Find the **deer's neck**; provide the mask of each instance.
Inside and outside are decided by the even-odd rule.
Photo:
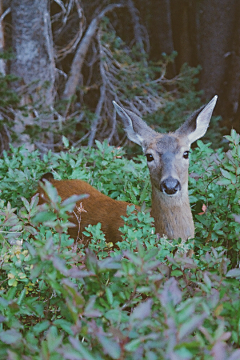
[[[189,238],[194,237],[194,225],[188,197],[188,192],[187,190],[179,196],[175,196],[169,197],[153,187],[152,196],[152,209],[151,214],[155,220],[155,224],[156,232],[160,234],[160,236],[166,235],[170,239],[175,239],[182,238],[182,240],[186,240]]]

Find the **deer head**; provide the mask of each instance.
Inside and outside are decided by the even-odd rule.
[[[166,134],[159,133],[150,128],[141,118],[134,113],[120,106],[115,102],[113,102],[114,106],[122,121],[126,132],[129,139],[141,146],[146,157],[151,179],[152,189],[152,214],[155,219],[156,230],[165,234],[169,237],[175,237],[175,234],[179,234],[178,226],[187,231],[182,230],[182,235],[186,237],[194,236],[194,227],[188,197],[188,181],[189,153],[191,144],[202,137],[206,133],[218,96],[214,96],[212,100],[205,106],[196,111],[185,121],[181,127],[174,132]],[[189,215],[179,214],[180,211]],[[171,225],[175,220],[175,226]]]

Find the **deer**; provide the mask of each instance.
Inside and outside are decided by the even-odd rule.
[[[101,229],[105,235],[106,242],[115,244],[118,242],[122,241],[121,233],[118,229],[124,225],[124,221],[121,216],[127,216],[127,206],[132,204],[122,201],[112,199],[99,191],[85,181],[76,179],[64,180],[55,180],[52,173],[47,173],[42,176],[38,187],[39,199],[39,205],[49,201],[47,195],[41,186],[41,182],[49,181],[57,190],[58,194],[63,201],[73,195],[85,194],[89,196],[80,201],[77,201],[76,206],[72,214],[70,214],[70,221],[77,226],[68,228],[68,235],[76,241],[83,239],[82,231],[89,225],[96,225],[101,222]],[[135,208],[140,211],[140,207],[135,205]]]
[[[113,101],[114,106],[121,120],[128,139],[141,146],[146,159],[149,170],[152,189],[152,202],[151,215],[154,219],[156,232],[161,237],[166,236],[169,240],[180,238],[185,241],[194,237],[194,224],[188,194],[188,181],[189,155],[191,144],[204,136],[208,128],[213,111],[218,98],[216,94],[209,103],[194,112],[176,131],[167,133],[158,133],[149,126],[136,114]],[[71,221],[76,224],[76,228],[69,228],[68,234],[75,239],[82,236],[82,230],[89,224],[94,225],[100,222],[107,241],[115,244],[122,239],[119,227],[124,225],[123,217],[127,216],[127,208],[130,203],[113,199],[103,194],[89,184],[81,180],[54,180],[52,174],[42,177],[42,181],[49,180],[57,189],[58,193],[63,200],[75,194],[89,194],[89,197],[76,204],[76,208],[71,215]],[[41,203],[46,202],[46,196],[40,185],[39,190]],[[84,210],[81,214],[81,225],[77,214],[82,205]],[[140,207],[135,205],[136,211],[140,211]]]

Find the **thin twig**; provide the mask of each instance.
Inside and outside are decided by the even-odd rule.
[[[97,17],[92,20],[78,48],[74,57],[70,72],[70,75],[65,87],[63,94],[62,99],[69,100],[74,94],[78,85],[83,64],[85,58],[90,44],[96,32],[100,22],[107,12],[111,11],[122,6],[121,4],[111,4],[104,9]]]
[[[103,105],[105,99],[106,89],[106,77],[104,68],[103,63],[103,53],[102,49],[100,36],[100,32],[98,32],[98,37],[97,35],[99,48],[100,56],[100,71],[102,79],[102,83],[103,83],[100,90],[100,98],[98,102],[95,114],[95,119],[92,124],[91,129],[90,137],[89,138],[88,145],[92,147],[93,143],[97,129],[98,123],[100,119],[100,116]]]

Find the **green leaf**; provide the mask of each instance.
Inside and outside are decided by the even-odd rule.
[[[16,279],[12,278],[8,280],[8,285],[14,287],[16,287],[18,283],[18,281]]]
[[[121,349],[119,345],[116,341],[114,341],[103,335],[98,335],[98,338],[103,348],[105,354],[107,354],[113,358],[114,359],[119,359],[121,354]]]
[[[207,316],[207,314],[204,314],[200,315],[195,315],[190,318],[190,320],[185,322],[180,328],[178,336],[179,340],[181,340],[186,336],[190,335],[191,334],[202,324],[204,320]]]
[[[111,288],[106,288],[106,296],[109,304],[112,305],[113,301],[113,295],[111,290],[109,289]]]
[[[176,305],[181,302],[182,298],[182,294],[179,288],[177,281],[174,277],[173,277],[166,281],[166,282],[164,285],[163,292],[162,290],[161,297],[160,296],[162,305],[166,307],[171,304],[174,305]]]
[[[41,272],[44,266],[44,263],[40,262],[40,263],[34,265],[33,270],[32,268],[30,278],[33,279],[37,278]]]
[[[89,350],[83,345],[82,344],[79,340],[75,338],[70,336],[69,338],[70,342],[72,345],[80,354],[84,359],[85,360],[96,360],[95,356],[91,354]]]
[[[13,287],[9,289],[7,293],[7,300],[11,300],[14,299],[15,295],[17,291],[17,288],[15,287]]]
[[[175,270],[171,271],[171,276],[173,276],[178,277],[183,275],[183,272],[179,270]]]
[[[26,288],[25,288],[21,291],[21,295],[20,293],[17,303],[18,305],[22,305],[21,304],[26,295]]]
[[[62,136],[62,141],[64,145],[64,147],[68,149],[69,147],[69,140],[64,136]]]
[[[236,269],[232,269],[227,272],[226,276],[229,277],[240,278],[240,269],[238,268],[234,268]]]
[[[125,349],[130,352],[136,351],[137,349],[141,344],[141,339],[136,339],[129,342],[129,343],[125,345]]]
[[[24,205],[28,212],[30,211],[30,205],[28,201],[23,197],[21,197],[22,202],[23,200]]]
[[[46,337],[47,341],[48,348],[51,354],[55,349],[57,349],[60,344],[62,343],[63,335],[58,335],[58,332],[56,327],[55,326],[51,326],[47,333]]]
[[[33,327],[33,332],[36,334],[38,334],[44,331],[49,328],[50,324],[50,322],[46,320],[47,321],[43,321],[39,323],[34,326]]]
[[[224,177],[231,180],[231,173],[230,173],[227,171],[221,168],[220,169],[220,170],[223,176]]]
[[[10,330],[0,332],[0,340],[5,343],[8,344],[15,344],[21,340],[22,338],[22,337],[21,333],[20,333],[14,329],[10,329]]]
[[[89,197],[89,194],[82,194],[80,195],[73,195],[68,198],[67,199],[63,201],[61,205],[64,207],[71,204],[76,203],[76,202],[84,199]]]
[[[152,303],[153,303],[152,299],[149,299],[141,303],[135,308],[130,316],[131,318],[131,320],[138,319],[142,320],[150,316],[151,312]]]
[[[69,334],[69,335],[73,335],[72,324],[72,323],[67,321],[63,319],[58,319],[54,321],[53,320],[53,324],[59,327]]]
[[[225,186],[231,184],[231,180],[227,179],[228,178],[224,178],[217,181],[218,186],[219,185],[221,185]]]
[[[48,211],[44,211],[39,213],[34,217],[33,222],[35,223],[33,224],[43,223],[47,221],[52,221],[56,219],[57,218],[56,214],[53,213]]]

